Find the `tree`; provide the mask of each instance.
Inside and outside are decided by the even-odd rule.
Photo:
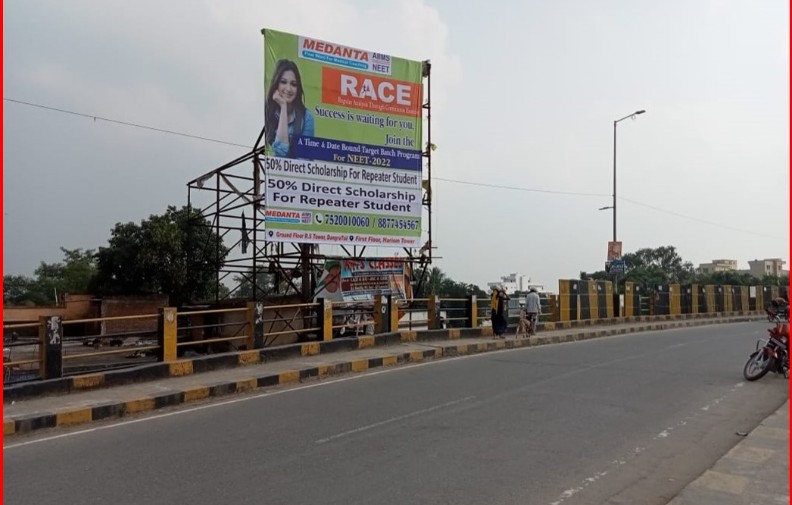
[[[663,246],[656,248],[646,248],[640,249],[635,252],[624,255],[625,266],[628,272],[627,280],[660,281],[656,284],[671,283],[686,284],[695,279],[695,270],[692,263],[683,261],[677,252],[675,246]]]
[[[487,294],[477,286],[469,283],[458,282],[451,279],[438,267],[433,267],[429,270],[427,279],[424,288],[424,293],[428,295],[433,295],[450,298],[462,298],[472,294],[479,296],[487,296]]]
[[[95,250],[71,249],[60,248],[65,257],[62,263],[49,263],[41,262],[34,272],[35,278],[17,275],[4,275],[4,302],[8,304],[51,305],[55,303],[56,298],[68,293],[88,293],[96,270]]]
[[[674,283],[685,284],[695,282],[697,277],[692,263],[681,259],[674,246],[662,246],[657,248],[642,248],[632,253],[628,253],[623,256],[627,275],[620,275],[618,279],[620,286],[619,290],[623,293],[623,283],[628,281],[639,285],[642,289],[650,291],[656,289],[657,285]],[[581,280],[613,280],[613,275],[602,270],[592,273],[581,272]]]
[[[254,298],[253,273],[250,270],[244,274],[234,276],[233,280],[237,285],[236,289],[230,292],[230,295],[235,298],[251,299]],[[268,293],[274,288],[275,274],[259,269],[256,271],[256,290],[260,293]]]
[[[767,275],[763,276],[759,283],[764,286],[790,286],[790,280],[788,274],[783,276]]]
[[[3,301],[5,305],[44,305],[49,301],[45,298],[42,298],[35,287],[35,279],[27,276],[19,275],[4,275],[3,286]]]
[[[749,285],[759,285],[760,281],[748,273],[735,271],[720,271],[707,274],[700,274],[695,280],[696,283],[706,285],[706,284],[721,285]]]
[[[448,281],[446,274],[438,267],[434,266],[429,269],[427,278],[424,285],[423,290],[426,294],[437,295],[442,291],[443,284]]]
[[[201,216],[200,211],[186,206],[179,209],[170,205],[164,215],[153,215],[139,224],[131,223],[117,223],[111,233],[108,247],[101,247],[97,253],[97,273],[94,284],[97,293],[104,295],[113,294],[169,294],[171,305],[176,306],[213,297],[217,288],[216,274],[224,262],[228,252],[221,239],[212,228],[211,223]]]

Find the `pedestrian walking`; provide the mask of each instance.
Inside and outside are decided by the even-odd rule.
[[[528,325],[528,336],[535,335],[539,317],[541,314],[541,302],[537,291],[535,288],[531,288],[526,296],[524,311],[529,322]]]

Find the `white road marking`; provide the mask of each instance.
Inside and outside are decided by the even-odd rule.
[[[519,347],[510,349],[505,349],[424,362],[399,366],[394,368],[364,372],[359,375],[350,376],[276,391],[270,391],[245,397],[222,401],[217,401],[210,404],[187,408],[167,413],[151,415],[141,418],[116,422],[110,425],[96,427],[10,444],[3,446],[3,450],[11,449],[39,443],[121,427],[128,425],[151,421],[169,417],[252,400],[316,387],[320,387],[351,380],[355,380],[370,376],[407,370],[417,367],[456,362],[456,360],[481,358],[504,352],[524,351],[537,350],[541,347]],[[612,360],[608,362],[592,365],[565,374],[561,376],[572,376],[596,368],[634,359],[639,359],[649,353]],[[622,338],[638,335],[644,336],[651,333],[686,329],[684,328],[668,328],[670,329],[613,335],[609,338]],[[738,383],[735,387],[741,387],[744,383]],[[578,341],[566,342],[572,344],[579,343]]]
[[[652,438],[657,441],[668,438],[673,430],[677,427],[683,427],[687,425],[689,421],[694,419],[726,399],[727,393],[705,405],[692,415],[678,422],[676,426],[667,428]],[[560,505],[570,498],[584,490],[587,486],[608,475],[609,470],[596,473],[593,477],[584,478],[581,486],[574,487],[563,491],[557,500],[548,505]],[[632,457],[637,457],[648,450],[644,447],[636,447],[633,453]],[[611,465],[617,468],[626,464],[626,459],[618,459],[611,462]],[[745,385],[745,382],[740,382],[730,389],[730,392],[734,392]]]
[[[224,406],[291,392],[320,387],[347,381],[356,380],[366,377],[406,370],[418,367],[451,362],[457,360],[482,356],[488,353],[456,357],[451,360],[431,361],[405,365],[399,367],[367,372],[356,375],[323,381],[317,383],[298,386],[276,391],[270,391],[245,397],[219,401],[208,404],[187,408],[176,411],[152,415],[141,418],[117,422],[110,425],[95,427],[77,431],[39,438],[22,442],[4,445],[3,450],[11,449],[44,442],[116,428],[128,425],[151,421],[178,415],[190,413],[202,410]]]
[[[315,444],[322,444],[340,438],[396,422],[438,410],[472,400],[476,396],[469,396],[464,398],[448,402],[438,405],[381,421],[336,434],[329,437],[316,440]]]

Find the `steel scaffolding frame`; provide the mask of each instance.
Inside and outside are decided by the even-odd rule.
[[[274,242],[266,240],[265,220],[266,200],[264,191],[265,163],[264,129],[262,128],[251,151],[188,182],[188,206],[198,208],[201,216],[199,226],[206,226],[207,221],[231,252],[217,273],[217,287],[215,291],[215,303],[224,298],[237,297],[243,282],[250,286],[250,295],[244,298],[258,300],[293,297],[298,294],[303,303],[311,300],[325,261],[329,256],[320,252],[318,244]],[[422,151],[422,164],[427,178],[422,178],[422,207],[428,213],[424,225],[428,238],[421,248],[404,248],[404,262],[410,264],[413,280],[413,293],[421,293],[433,258],[432,201],[432,171],[431,156],[434,146],[431,141],[431,63],[427,60],[422,63],[422,75],[426,92],[422,108],[424,112],[426,142]],[[366,246],[340,246],[346,258],[367,259]],[[240,284],[221,297],[220,284],[230,279]],[[220,244],[212,251],[205,252],[220,257]],[[202,203],[196,202],[203,197]]]

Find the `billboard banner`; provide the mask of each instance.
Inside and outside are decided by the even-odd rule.
[[[330,259],[326,260],[322,274],[316,288],[315,298],[321,297],[336,302],[373,302],[375,296],[391,295],[399,299],[411,298],[410,270],[409,265],[399,258],[350,258],[346,259]]]
[[[421,233],[422,189],[422,63],[291,34],[265,29],[263,33],[265,46],[265,142],[266,208],[265,223],[267,240],[274,241],[410,247],[418,245]]]
[[[610,261],[620,259],[622,256],[622,241],[609,241],[607,251],[607,260]]]

